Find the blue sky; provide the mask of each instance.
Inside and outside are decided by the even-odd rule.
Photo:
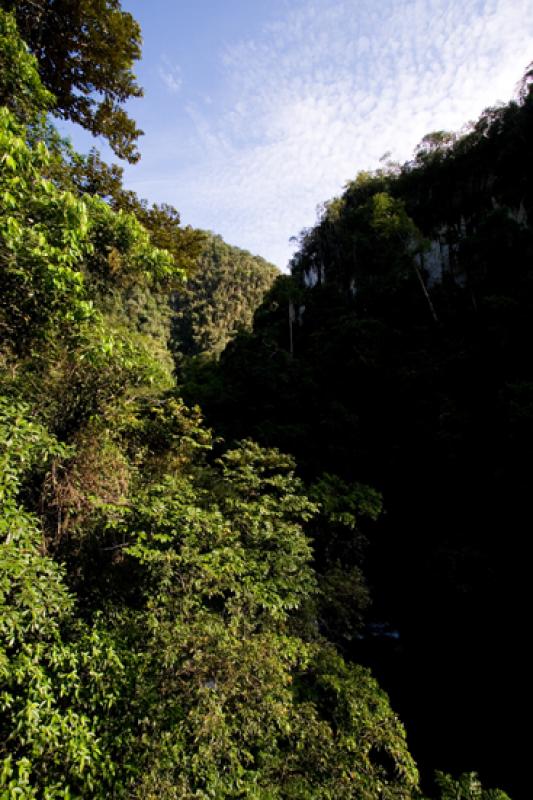
[[[187,0],[123,0],[122,4],[141,24],[144,39],[143,58],[136,70],[146,96],[129,104],[129,110],[145,133],[141,141],[142,162],[126,169],[126,185],[151,201],[172,203],[179,209],[184,223],[221,233],[227,241],[264,256],[284,269],[293,251],[290,238],[315,222],[317,205],[336,195],[360,170],[375,168],[386,151],[403,162],[424,134],[438,129],[457,130],[488,106],[510,98],[527,64],[533,60],[533,0]],[[70,133],[77,148],[85,151],[94,143],[83,131]],[[109,152],[101,141],[97,144],[107,157]]]

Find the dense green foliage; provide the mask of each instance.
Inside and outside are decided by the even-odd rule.
[[[67,152],[38,114],[47,98],[36,81],[35,65],[18,39],[12,20],[1,12],[3,60],[18,54],[22,69],[6,79],[5,91],[21,95],[1,108],[1,169],[0,266],[2,271],[0,403],[1,501],[0,663],[1,741],[0,797],[41,798],[176,797],[410,798],[417,789],[417,772],[406,747],[403,729],[376,683],[365,669],[348,665],[316,631],[310,542],[303,529],[319,510],[307,497],[290,458],[247,441],[217,454],[198,414],[177,399],[164,339],[145,322],[150,299],[175,290],[192,255],[182,244],[178,215],[169,209],[151,209],[115,186],[113,196],[86,194],[82,184],[109,172],[93,157],[90,164]]]
[[[231,339],[241,330],[251,329],[254,312],[279,273],[277,269],[262,259],[225,243],[220,236],[208,234],[194,273],[175,295],[174,300],[173,347],[178,361],[184,356],[209,355],[219,356]]]
[[[53,97],[43,86],[39,76],[35,60],[29,55],[26,45],[17,34],[17,28],[15,20],[11,15],[0,14],[0,105],[9,107],[21,120],[30,121],[38,110],[43,110],[52,105]]]
[[[73,153],[41,115],[54,102],[38,77],[50,78],[50,63],[69,67],[55,78],[56,112],[101,128],[118,148],[131,155],[132,127],[115,132],[117,104],[136,91],[130,68],[140,36],[136,24],[114,3],[13,3],[30,47],[43,35],[37,63],[18,36],[14,18],[0,9],[1,106],[0,111],[0,594],[0,799],[54,800],[210,798],[284,800],[420,800],[418,774],[401,723],[369,670],[346,657],[361,628],[370,595],[363,573],[363,556],[383,510],[381,494],[351,476],[318,470],[305,485],[292,457],[244,437],[228,446],[204,425],[199,408],[180,400],[168,344],[171,318],[170,294],[177,298],[178,362],[198,352],[216,354],[234,333],[233,317],[244,327],[275,273],[269,265],[181,225],[175,208],[149,205],[123,188],[121,170],[104,164],[95,152],[84,158]],[[381,192],[362,214],[368,237],[375,236],[384,275],[400,241],[410,253],[424,246],[400,201]],[[439,774],[436,787],[442,798],[507,800],[503,792],[484,792],[473,773],[456,780]],[[104,117],[83,92],[88,87],[104,92]],[[402,252],[393,264],[408,272],[409,256]],[[60,7],[65,27],[49,31]],[[82,43],[94,62],[75,55]],[[182,282],[198,260],[188,290]],[[113,34],[102,47],[101,28]],[[283,280],[275,292],[295,289]]]

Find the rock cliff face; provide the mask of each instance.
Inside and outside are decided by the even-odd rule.
[[[532,177],[533,101],[530,94],[524,93],[521,98],[504,106],[487,110],[469,132],[461,136],[435,134],[424,139],[412,162],[371,173],[360,173],[341,196],[327,203],[316,226],[301,235],[301,249],[292,261],[293,275],[304,288],[330,284],[352,295],[370,285],[390,288],[416,264],[428,289],[444,281],[472,291],[502,268],[503,252],[529,232],[533,209]],[[375,200],[387,196],[390,201]]]

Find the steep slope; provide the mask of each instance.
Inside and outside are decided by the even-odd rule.
[[[279,273],[278,269],[263,259],[227,243],[219,236],[207,232],[203,249],[196,266],[185,285],[174,294],[173,347],[178,361],[183,357],[199,355],[219,355],[239,331],[250,329],[254,312]]]
[[[378,641],[353,641],[350,657],[371,662],[406,720],[413,749],[425,769],[431,764],[459,770],[477,765],[484,776],[525,799],[529,779],[518,741],[502,732],[517,730],[522,713],[520,700],[510,700],[510,686],[518,696],[528,684],[522,635],[528,624],[525,533],[529,525],[529,453],[533,444],[531,340],[533,335],[533,97],[528,70],[518,99],[500,108],[488,110],[466,135],[432,134],[424,139],[411,163],[357,176],[342,196],[326,204],[317,226],[303,233],[290,277],[280,277],[256,315],[253,334],[240,336],[222,356],[219,367],[202,365],[190,371],[190,386],[216,428],[229,438],[247,434],[295,454],[302,472],[309,480],[326,471],[376,487],[383,495],[386,513],[374,529],[366,565],[374,596],[373,621],[400,632],[400,640]],[[342,543],[336,557],[344,558]]]

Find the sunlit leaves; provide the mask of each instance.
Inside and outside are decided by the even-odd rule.
[[[90,221],[90,235],[92,246],[92,254],[88,264],[89,270],[106,283],[124,284],[138,282],[147,282],[157,287],[176,281],[183,281],[185,274],[168,251],[157,249],[151,242],[150,235],[133,214],[122,211],[115,212],[101,199],[95,196],[86,196],[85,202],[89,209]]]
[[[39,78],[36,59],[28,53],[26,45],[19,36],[14,16],[0,9],[0,105],[4,105],[11,109],[20,121],[34,121],[38,112],[46,110],[50,107],[53,101],[53,95],[44,88]]]
[[[0,320],[6,334],[19,344],[26,339],[44,334],[46,329],[74,318],[86,318],[88,310],[85,302],[81,261],[91,248],[88,236],[89,226],[86,206],[71,194],[59,190],[40,174],[47,161],[48,155],[45,146],[32,147],[25,141],[24,130],[6,108],[0,108],[0,194],[8,199],[0,214],[0,266],[2,270],[3,292],[0,304]]]
[[[108,749],[102,746],[106,733],[106,715],[119,698],[124,676],[124,668],[111,638],[97,622],[89,631],[73,617],[74,603],[64,584],[62,568],[42,552],[42,532],[36,519],[21,506],[18,495],[23,481],[34,465],[69,455],[69,450],[55,441],[44,428],[30,419],[27,408],[3,398],[0,404],[0,459],[2,467],[0,537],[0,792],[1,798],[44,797],[56,800],[79,796],[105,799],[115,768]]]

